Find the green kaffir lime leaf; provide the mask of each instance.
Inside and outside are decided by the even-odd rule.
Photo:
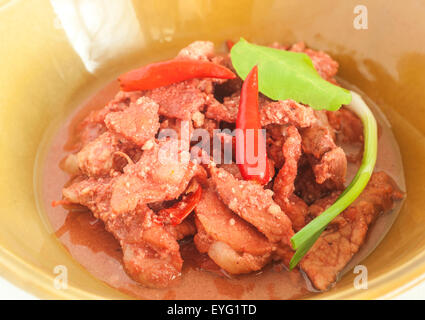
[[[315,69],[311,60],[306,54],[287,51],[252,44],[241,38],[232,48],[231,53],[231,58],[233,66],[240,77],[244,79],[255,65],[258,65],[259,91],[268,97],[274,100],[282,100],[291,99],[297,102],[308,105],[315,109],[324,109],[332,111],[338,110],[342,105],[351,103],[351,92],[322,79]]]

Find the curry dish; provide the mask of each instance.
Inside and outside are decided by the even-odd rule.
[[[181,50],[175,58],[149,71],[161,73],[144,80],[139,70],[120,76],[120,91],[116,82],[104,89],[63,126],[48,157],[49,172],[45,180],[46,201],[53,202],[48,214],[57,235],[75,258],[93,274],[110,285],[140,298],[242,298],[298,298],[312,291],[326,291],[333,286],[343,270],[368,240],[368,230],[378,224],[381,217],[391,214],[405,196],[402,185],[402,169],[396,144],[389,128],[378,118],[378,157],[375,168],[362,192],[321,230],[320,236],[311,243],[311,248],[292,264],[295,251],[293,237],[345,195],[345,190],[362,163],[365,137],[364,124],[358,114],[344,105],[336,110],[314,108],[292,99],[278,100],[270,98],[255,88],[262,75],[254,66],[250,74],[241,76],[233,64],[230,53],[217,53],[210,41],[196,41]],[[286,46],[275,43],[267,48],[307,54],[319,76],[339,89],[340,84],[336,77],[339,65],[328,54],[307,48],[303,43]],[[248,157],[249,142],[231,134],[235,130],[262,129],[254,137],[257,165],[264,158],[263,168],[250,174],[252,163],[238,161],[238,151]],[[62,188],[62,199],[58,200],[56,191]],[[203,287],[203,293],[194,293],[197,286]],[[60,170],[55,171],[61,157]]]

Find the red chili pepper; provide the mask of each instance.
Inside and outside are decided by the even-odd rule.
[[[197,190],[191,193],[190,195],[186,196],[180,201],[171,207],[166,209],[161,210],[158,215],[163,220],[169,220],[172,225],[178,225],[192,212],[199,202],[201,198],[202,194],[202,188],[199,184]]]
[[[226,43],[227,49],[230,51],[235,43],[231,40],[227,40]]]
[[[195,78],[209,78],[232,79],[237,76],[232,71],[225,67],[212,62],[206,61],[183,59],[173,59],[167,61],[155,63],[130,71],[120,76],[119,79],[121,90],[125,91],[148,90]]]
[[[268,167],[265,138],[261,130],[261,126],[258,97],[258,68],[256,65],[248,75],[245,80],[242,87],[238,114],[236,122],[236,128],[242,130],[237,130],[236,137],[236,158],[241,174],[245,180],[253,180],[263,184],[269,183],[270,177]],[[257,163],[249,163],[247,155],[259,157]],[[253,141],[246,141],[250,137],[247,133],[250,128],[253,135]]]

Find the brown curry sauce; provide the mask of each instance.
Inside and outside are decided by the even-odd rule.
[[[62,187],[69,181],[69,175],[61,169],[60,163],[72,150],[76,142],[78,124],[90,111],[102,108],[118,91],[118,84],[113,82],[97,93],[71,115],[54,136],[47,154],[43,170],[42,185],[43,200],[48,218],[58,238],[74,258],[94,276],[112,287],[137,298],[146,299],[297,299],[310,294],[308,284],[299,270],[287,271],[281,263],[268,266],[259,272],[246,275],[230,276],[205,264],[205,256],[199,253],[191,240],[186,240],[181,243],[181,251],[184,262],[181,279],[174,286],[163,289],[146,288],[133,280],[126,274],[122,261],[122,252],[118,241],[105,229],[102,221],[98,220],[84,207],[74,207],[71,211],[61,207],[52,207],[51,202],[62,198]],[[400,187],[404,190],[404,181],[401,160],[397,145],[389,127],[382,115],[376,112],[380,130],[377,169],[384,171],[394,178]],[[394,221],[399,206],[391,212],[381,215],[370,229],[368,238],[360,252],[355,255],[350,265],[367,255],[375,247]],[[353,165],[348,174],[348,181],[357,168]]]

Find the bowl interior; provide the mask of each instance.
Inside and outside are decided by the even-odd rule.
[[[93,6],[98,5],[98,21],[86,24],[86,34],[81,34],[82,28],[63,18],[63,8],[50,4],[58,1],[33,2],[20,0],[0,2],[0,115],[0,204],[0,271],[3,276],[38,296],[52,298],[129,298],[123,294],[98,281],[73,260],[56,239],[44,215],[44,209],[39,200],[40,166],[51,134],[73,109],[88,97],[122,72],[140,64],[173,56],[178,49],[194,40],[212,40],[220,47],[226,39],[237,39],[241,36],[262,44],[278,41],[287,44],[303,40],[311,47],[329,52],[340,64],[340,77],[355,85],[379,105],[389,120],[400,146],[405,170],[408,197],[398,218],[389,233],[375,251],[362,263],[368,268],[369,290],[356,290],[353,286],[354,274],[350,272],[329,292],[314,296],[318,298],[364,298],[391,297],[401,286],[412,282],[425,272],[424,247],[425,217],[422,213],[425,202],[424,191],[425,163],[425,77],[425,43],[419,40],[425,37],[424,4],[421,0],[387,4],[384,0],[362,1],[368,12],[368,28],[359,30],[354,27],[356,1],[310,1],[234,0],[196,1],[192,0],[168,1],[163,0],[122,1],[122,7],[116,12],[102,6],[102,1],[92,1]],[[116,38],[117,42],[104,36],[114,28],[106,22],[116,19],[115,24],[126,23],[130,28]],[[67,266],[68,289],[56,289],[55,278],[60,270],[57,266]],[[70,5],[68,12],[79,9],[83,26],[85,13],[89,14],[93,8],[75,8]],[[125,44],[119,51],[120,41],[128,34]],[[97,44],[90,48],[91,41]]]

